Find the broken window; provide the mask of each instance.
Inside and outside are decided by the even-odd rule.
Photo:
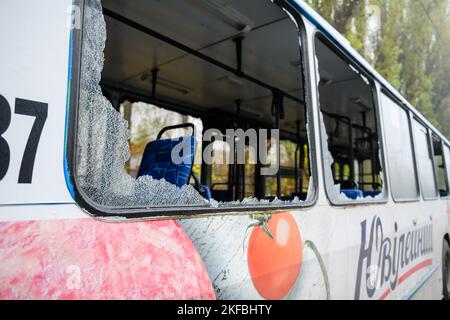
[[[174,206],[199,210],[232,205],[282,205],[310,203],[313,198],[308,121],[303,76],[303,60],[300,42],[301,36],[297,24],[287,12],[269,0],[227,1],[207,0],[165,1],[85,0],[80,90],[79,96],[75,177],[77,188],[91,205],[100,207],[102,212],[124,212],[124,208],[149,210],[166,209]],[[230,137],[229,130],[257,133],[256,145],[248,138]],[[266,140],[268,153],[274,151],[282,156],[261,156],[260,142]],[[205,162],[205,152],[213,149],[213,163]],[[274,165],[281,168],[270,175],[263,174]],[[265,191],[266,181],[270,181],[275,190]],[[214,139],[205,138],[212,129],[217,132]],[[219,162],[216,157],[223,157],[227,162]]]
[[[440,138],[433,134],[432,136],[433,148],[434,163],[436,172],[437,181],[439,193],[441,197],[445,197],[449,195],[449,187],[447,181],[446,162],[444,156],[443,144]]]
[[[323,158],[327,192],[331,201],[335,203],[343,203],[362,200],[367,201],[380,199],[384,198],[383,176],[380,158],[380,137],[378,129],[378,119],[374,100],[373,85],[370,80],[340,54],[322,35],[318,35],[315,40],[315,46],[317,59],[318,83],[322,137]]]
[[[390,187],[393,198],[397,201],[409,201],[418,199],[419,195],[418,181],[416,174],[414,158],[412,138],[408,111],[395,102],[385,94],[381,92],[381,105],[383,112],[383,118],[385,134],[390,139],[386,139],[387,156],[387,160],[389,168]]]

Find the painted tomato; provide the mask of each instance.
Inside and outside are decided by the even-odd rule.
[[[175,221],[142,222],[128,223],[107,223],[88,218],[82,219],[14,222],[0,222],[0,299],[214,299],[215,295],[202,261],[191,241]]]
[[[290,213],[286,212],[272,216],[267,225],[270,232],[273,236],[273,240],[261,227],[254,227],[249,240],[248,249],[248,265],[250,274],[254,285],[259,294],[266,299],[274,300],[283,298],[287,295],[295,283],[300,273],[302,261],[302,246],[301,237],[296,222]]]

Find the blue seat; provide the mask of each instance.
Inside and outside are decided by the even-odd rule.
[[[192,172],[192,176],[195,182],[194,187],[203,197],[209,201],[212,199],[211,191],[208,186],[201,184],[200,180],[199,179],[196,175],[196,174]]]
[[[211,191],[207,185],[199,184],[201,185],[197,185],[196,188],[199,192],[206,200],[210,201],[212,197]]]
[[[366,197],[375,197],[379,195],[380,193],[381,195],[381,190],[375,190],[373,191],[363,191],[363,196]]]
[[[363,193],[361,190],[353,189],[341,189],[341,193],[343,193],[345,194],[347,198],[355,200],[358,198],[363,198]]]
[[[160,139],[151,142],[146,146],[138,173],[138,177],[148,175],[159,180],[164,178],[167,181],[180,187],[188,183],[194,161],[196,142],[194,135],[172,139]],[[183,160],[181,164],[174,164],[171,157],[173,148],[184,140],[182,139],[190,139],[190,152],[186,154],[180,154]]]

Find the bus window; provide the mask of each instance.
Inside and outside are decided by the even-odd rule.
[[[260,205],[261,210],[271,210],[275,207],[311,204],[314,198],[311,175],[309,112],[306,106],[302,47],[299,43],[303,36],[297,22],[281,7],[269,0],[228,1],[226,6],[209,5],[209,1],[157,1],[143,2],[86,0],[83,23],[83,38],[79,100],[77,114],[75,168],[75,184],[80,196],[97,211],[127,213],[128,207],[143,213],[173,211],[187,213],[191,208],[203,213],[225,206],[239,206],[244,211],[248,205]],[[265,143],[267,151],[274,150],[280,157],[262,157],[261,145]],[[212,130],[224,141],[208,139]],[[256,143],[245,135],[256,131]],[[267,181],[271,181],[271,190],[265,190]],[[226,159],[226,163],[218,161],[218,156]],[[242,130],[244,139],[238,138]],[[205,157],[211,151],[212,157]]]
[[[309,176],[310,178],[307,151],[307,145],[300,144],[287,140],[281,140],[280,145],[280,178],[281,182],[280,199],[285,200],[291,199],[292,195],[296,196],[301,200],[305,200],[307,195],[309,184]],[[277,196],[277,184],[276,177],[266,177],[264,185],[265,189],[264,194],[267,199],[272,199]]]
[[[210,167],[211,172],[210,181],[211,191],[214,199],[218,201],[232,201],[233,197],[233,184],[229,182],[232,181],[232,170],[230,170],[230,167],[226,160],[230,157],[230,146],[224,141],[214,141],[212,145],[214,150],[212,163]]]
[[[433,149],[434,163],[435,167],[439,193],[441,197],[445,197],[449,195],[449,187],[447,181],[447,175],[446,166],[447,164],[444,157],[443,146],[441,141],[438,137],[433,134],[432,140],[433,142]]]
[[[333,203],[338,204],[356,201],[371,201],[385,198],[382,168],[380,160],[380,139],[378,129],[378,119],[374,99],[373,86],[368,79],[350,63],[340,56],[329,42],[323,36],[317,35],[315,42],[316,54],[317,58],[318,88],[321,116],[323,157],[327,194]]]
[[[383,115],[384,128],[386,137],[387,159],[389,168],[390,188],[394,200],[399,201],[409,201],[417,199],[419,195],[419,191],[414,162],[409,116],[408,112],[383,93],[381,93],[381,104]]]
[[[436,187],[436,183],[434,169],[433,167],[432,148],[430,144],[430,140],[427,128],[420,123],[415,119],[413,121],[413,128],[415,145],[415,149],[420,185],[423,197],[426,200],[431,200],[437,198]]]

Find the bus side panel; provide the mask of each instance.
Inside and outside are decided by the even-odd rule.
[[[44,0],[40,1],[2,0],[0,7],[0,115],[9,115],[0,129],[0,153],[2,160],[0,179],[0,205],[7,205],[46,203],[67,203],[73,201],[67,188],[64,173],[64,136],[69,76],[69,68],[72,0]],[[77,8],[72,8],[77,12]]]
[[[82,219],[38,220],[0,222],[0,260],[2,261],[0,271],[0,299],[215,299],[214,292],[202,262],[190,240],[175,221],[120,223],[107,223],[88,218]],[[22,210],[34,210],[31,206]]]
[[[89,218],[75,205],[66,185],[64,169],[64,139],[69,86],[72,79],[69,70],[71,58],[71,33],[80,28],[81,10],[70,0],[44,0],[40,1],[2,0],[0,14],[0,84],[0,115],[7,115],[0,132],[0,151],[2,163],[0,185],[0,299],[123,299],[127,298],[158,299],[206,299],[215,297],[202,262],[190,240],[175,221],[123,223],[106,223]]]
[[[364,209],[351,209],[355,215],[349,232],[352,236],[351,255],[354,262],[350,276],[354,276],[355,297],[360,298],[383,299],[408,299],[420,297],[428,299],[442,299],[442,277],[441,268],[442,240],[445,233],[446,218],[445,213],[445,201],[434,201],[403,203],[395,203],[391,201],[385,205],[373,206],[366,214]]]
[[[260,226],[255,226],[256,220],[249,216],[229,216],[182,220],[180,224],[192,240],[204,262],[218,299],[282,299],[295,300],[318,299],[348,299],[348,289],[347,273],[348,267],[347,232],[346,232],[348,216],[346,210],[332,210],[327,205],[313,208],[272,214],[267,226],[269,233],[265,232]]]

